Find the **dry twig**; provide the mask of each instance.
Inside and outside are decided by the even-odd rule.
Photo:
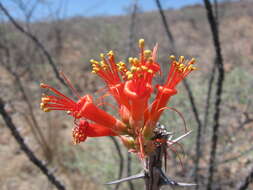
[[[31,150],[25,143],[23,138],[18,131],[17,128],[12,121],[12,119],[6,111],[4,107],[4,103],[2,99],[0,97],[0,114],[1,114],[4,121],[5,121],[6,125],[9,129],[22,150],[23,150],[26,155],[34,165],[35,165],[41,170],[43,174],[47,176],[48,180],[59,190],[65,190],[64,184],[63,186],[60,181],[59,182],[53,174],[53,173],[49,171],[45,164],[42,163],[35,155]]]

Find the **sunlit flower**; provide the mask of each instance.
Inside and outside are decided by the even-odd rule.
[[[91,123],[85,120],[80,120],[78,124],[74,128],[72,133],[73,137],[73,141],[76,145],[77,144],[86,140],[88,136],[89,137],[95,137],[112,136],[116,136],[117,134],[111,130],[111,129],[97,124]]]
[[[97,74],[105,83],[108,90],[107,93],[111,95],[115,100],[117,104],[117,111],[120,118],[117,118],[103,110],[94,103],[91,95],[80,96],[77,102],[64,95],[49,85],[41,84],[41,87],[47,89],[53,93],[53,95],[42,95],[41,108],[46,112],[53,110],[63,110],[75,118],[76,125],[73,131],[73,138],[75,143],[85,141],[87,137],[114,136],[119,136],[124,145],[132,152],[137,153],[142,159],[154,150],[158,141],[154,136],[154,132],[160,117],[163,112],[167,107],[168,102],[172,96],[177,93],[176,86],[192,71],[196,69],[193,65],[195,62],[194,58],[188,61],[182,56],[177,60],[174,56],[170,56],[170,69],[165,83],[158,85],[153,84],[153,78],[157,75],[161,73],[159,65],[156,60],[157,54],[157,44],[152,51],[144,49],[144,41],[142,38],[139,42],[140,52],[138,58],[129,57],[129,65],[121,61],[116,62],[113,50],[106,54],[100,54],[101,61],[90,60],[92,67],[92,73]],[[154,100],[151,101],[152,92],[156,95]]]

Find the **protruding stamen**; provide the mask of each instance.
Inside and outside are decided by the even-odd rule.
[[[144,47],[144,39],[140,39],[139,42],[139,48],[143,49]]]

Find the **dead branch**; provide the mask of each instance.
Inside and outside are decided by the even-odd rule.
[[[67,85],[63,79],[62,79],[55,63],[52,57],[45,47],[40,41],[37,37],[30,32],[25,30],[11,15],[8,11],[3,5],[0,1],[0,8],[10,21],[16,28],[18,30],[22,33],[27,37],[33,41],[38,48],[42,51],[46,58],[47,58],[48,62],[52,68],[54,73],[55,73],[56,78],[65,86],[67,86]]]
[[[215,104],[215,112],[213,116],[214,125],[213,126],[212,142],[210,155],[209,164],[209,173],[207,186],[207,190],[211,190],[212,189],[213,177],[215,167],[216,153],[218,142],[219,133],[219,129],[220,123],[219,124],[220,114],[221,96],[222,94],[224,77],[224,73],[223,58],[222,58],[220,42],[218,28],[216,22],[216,21],[212,8],[212,6],[209,0],[204,0],[204,2],[206,10],[208,20],[212,34],[213,42],[215,50],[217,60],[216,64],[217,64],[218,71],[218,75],[216,87],[217,87],[216,91]]]
[[[198,166],[200,152],[200,148],[202,129],[202,123],[200,119],[199,114],[192,91],[186,79],[184,79],[183,82],[183,84],[188,94],[188,97],[190,101],[192,110],[196,121],[198,126],[196,144],[196,153],[195,166]],[[159,0],[156,0],[156,3],[160,13],[162,21],[168,37],[173,50],[171,51],[176,55],[178,55],[177,50],[175,45],[175,41],[171,32],[163,10],[161,4]],[[195,167],[195,171],[197,170]]]
[[[4,107],[4,103],[2,99],[0,97],[0,113],[7,126],[11,132],[13,136],[23,151],[33,164],[37,166],[42,172],[43,174],[47,176],[48,180],[59,190],[65,190],[64,184],[63,186],[60,181],[59,182],[53,174],[53,173],[49,171],[47,167],[40,161],[26,144],[23,138],[18,131],[17,128],[12,121],[12,119],[6,111]]]

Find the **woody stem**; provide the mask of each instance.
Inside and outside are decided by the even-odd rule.
[[[161,175],[162,165],[162,159],[164,156],[164,146],[161,146],[157,147],[153,154],[146,158],[145,163],[146,163],[145,182],[145,190],[160,190],[162,183],[161,185],[162,180],[163,180]]]

